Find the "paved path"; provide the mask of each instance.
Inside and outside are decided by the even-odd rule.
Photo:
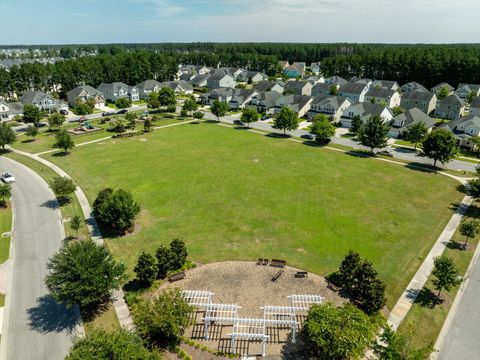
[[[441,256],[461,221],[466,211],[474,199],[469,196],[465,196],[460,205],[437,240],[427,256],[390,313],[388,320],[389,324],[396,330],[405,317],[412,306],[422,288],[423,288],[433,268],[434,257]]]
[[[44,281],[47,271],[46,264],[48,260],[59,248],[65,236],[58,204],[54,195],[44,180],[30,169],[12,160],[0,157],[0,167],[13,173],[17,181],[12,187],[12,202],[15,222],[11,246],[10,270],[8,275],[5,314],[1,342],[1,359],[13,360],[46,359],[50,360],[63,359],[71,346],[80,319],[74,311],[69,311],[49,297]]]
[[[93,213],[87,198],[82,189],[77,185],[75,192],[75,194],[79,202],[87,225],[93,241],[100,245],[104,243],[97,223],[93,215]],[[112,297],[114,308],[121,326],[129,330],[133,329],[133,322],[127,305],[124,299],[123,291],[121,289],[114,292]],[[61,176],[71,178],[66,172],[56,165],[34,154],[12,149],[15,152],[29,157],[40,162],[54,171]]]
[[[480,250],[480,246],[477,246],[476,250],[465,276],[465,280],[461,285],[453,303],[450,311],[435,345],[439,352],[432,354],[432,359],[449,360],[451,359],[460,360],[480,359],[480,309],[479,305],[480,293],[480,269],[479,264]]]

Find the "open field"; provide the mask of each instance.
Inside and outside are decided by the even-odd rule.
[[[108,187],[130,189],[143,207],[134,233],[123,238],[107,239],[107,243],[117,257],[125,261],[131,272],[141,251],[154,252],[158,245],[167,243],[174,238],[186,240],[192,260],[203,262],[227,260],[252,260],[260,257],[285,258],[291,265],[321,274],[335,270],[347,251],[352,248],[373,262],[387,283],[388,306],[393,305],[444,227],[462,196],[455,181],[440,175],[413,170],[367,158],[358,158],[349,155],[211,124],[188,124],[160,130],[144,136],[126,139],[110,139],[76,149],[68,156],[47,153],[44,157],[60,166],[81,185],[92,203],[99,190]]]
[[[51,132],[46,129],[42,129],[35,139],[34,141],[29,137],[25,135],[18,136],[17,141],[11,146],[20,150],[32,153],[37,153],[47,151],[54,149],[55,139],[55,132]],[[110,127],[110,123],[101,124],[99,120],[89,120],[88,123],[103,129],[94,132],[76,135],[72,135],[72,138],[76,144],[78,144],[115,135],[115,133],[106,130]],[[179,122],[180,120],[164,118],[166,119],[161,119],[153,123],[153,126],[160,126],[172,123]],[[78,123],[66,123],[61,128],[70,129],[78,127]],[[143,129],[143,124],[138,122],[136,130],[140,130]],[[119,116],[118,118],[124,119],[124,116]]]

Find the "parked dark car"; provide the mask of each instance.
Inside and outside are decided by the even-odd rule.
[[[117,114],[124,114],[128,113],[128,109],[122,109],[118,111],[117,110]]]
[[[266,120],[270,117],[267,115],[263,115],[261,118],[261,120]]]
[[[301,138],[309,140],[315,140],[315,135],[311,134],[312,133],[309,133],[301,135]]]
[[[59,111],[60,114],[65,115],[65,116],[69,114],[68,110],[62,109]]]
[[[242,121],[238,120],[234,120],[233,123],[237,125],[244,126],[244,123]]]
[[[38,128],[41,128],[46,126],[49,124],[46,122],[38,122],[34,125]]]
[[[102,115],[104,117],[111,116],[115,114],[115,112],[103,112]]]

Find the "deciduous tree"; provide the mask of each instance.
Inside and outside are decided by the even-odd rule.
[[[289,108],[285,107],[280,110],[278,115],[274,118],[274,122],[272,127],[275,129],[283,130],[285,136],[287,130],[290,131],[294,130],[298,128],[298,120],[297,113]]]
[[[70,225],[71,230],[75,231],[76,235],[77,240],[78,238],[78,233],[83,223],[83,221],[81,217],[77,215],[76,215],[71,218]]]
[[[227,112],[229,108],[227,103],[221,101],[215,100],[211,106],[211,111],[217,118],[217,122],[220,122],[220,118],[226,115]]]
[[[63,124],[65,120],[65,116],[59,113],[52,113],[48,118],[49,129],[51,130],[53,129],[57,129]]]
[[[465,241],[463,245],[465,248],[469,239],[472,239],[477,236],[480,232],[480,223],[478,220],[474,219],[470,219],[462,222],[460,226],[460,234],[464,236],[465,236]]]
[[[256,109],[257,108],[244,108],[242,111],[241,117],[240,119],[242,123],[247,124],[247,127],[250,127],[250,123],[258,121],[260,115],[258,113]]]
[[[6,207],[7,205],[7,200],[10,198],[11,194],[11,189],[10,185],[6,184],[0,184],[0,203],[2,207]]]
[[[115,104],[116,107],[120,109],[126,109],[131,107],[132,106],[132,102],[129,98],[123,97],[116,99]]]
[[[76,146],[71,136],[66,129],[60,129],[55,135],[56,140],[55,147],[62,149],[63,149],[66,154],[72,149]]]
[[[358,138],[361,144],[365,146],[370,148],[372,154],[375,148],[381,148],[386,146],[388,138],[389,126],[385,125],[381,117],[376,115],[369,118],[365,125],[360,130],[358,134]]]
[[[456,144],[456,140],[452,133],[444,129],[437,129],[428,134],[422,142],[423,156],[430,158],[434,160],[433,166],[436,167],[437,161],[439,161],[443,164],[448,162],[455,157],[458,149]]]
[[[59,202],[68,202],[76,189],[76,186],[73,180],[67,177],[56,176],[50,183],[50,187],[55,194]]]
[[[99,193],[100,200],[97,196],[96,204],[94,202],[95,210],[95,214],[102,223],[122,233],[129,229],[133,226],[136,215],[140,212],[140,206],[134,199],[131,193],[122,189],[110,192],[108,191]]]
[[[313,120],[312,128],[311,129],[311,133],[315,135],[316,141],[322,144],[325,144],[329,142],[331,138],[335,135],[335,125],[331,124],[327,116],[322,114],[318,114]]]
[[[29,104],[25,104],[24,106],[23,115],[23,121],[26,123],[31,123],[36,124],[40,121],[42,117],[42,113],[39,108],[34,105]]]
[[[426,136],[427,136],[428,132],[428,130],[424,122],[419,122],[411,124],[407,129],[408,129],[406,136],[406,140],[410,141],[410,142],[414,143],[414,147],[416,151],[417,148],[417,144],[423,141]]]
[[[39,131],[37,127],[33,125],[28,125],[28,126],[25,133],[27,136],[32,137],[32,139],[34,142],[37,135],[38,135]]]
[[[13,143],[16,139],[16,134],[14,130],[6,123],[1,121],[0,126],[0,146],[2,146],[2,149],[5,149],[5,146]]]
[[[86,308],[98,305],[109,299],[113,291],[119,288],[125,277],[125,270],[124,265],[116,262],[108,249],[104,246],[98,246],[92,240],[65,243],[61,248],[49,261],[47,265],[50,272],[45,281],[48,288],[54,299],[70,308],[76,304]]]
[[[366,348],[371,342],[375,334],[375,329],[367,315],[350,304],[346,303],[342,306],[337,308],[332,303],[328,303],[321,305],[313,305],[309,311],[304,326],[304,330],[307,348],[313,358],[324,359],[355,359],[363,356]]]
[[[432,272],[433,278],[432,282],[438,292],[437,296],[440,297],[441,291],[444,289],[448,291],[453,287],[459,284],[461,281],[457,268],[452,258],[444,256],[434,258],[434,268]]]
[[[137,263],[134,269],[137,278],[140,282],[146,286],[150,286],[156,278],[158,273],[158,269],[155,257],[148,253],[142,252],[138,259]]]
[[[155,348],[172,350],[180,344],[183,335],[186,329],[190,324],[190,318],[193,308],[186,303],[180,291],[176,289],[162,291],[155,299],[145,301],[139,304],[136,309],[134,319],[137,331],[142,338],[150,347]]]

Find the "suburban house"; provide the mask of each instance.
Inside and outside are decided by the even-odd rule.
[[[303,81],[307,81],[314,85],[317,83],[325,83],[325,79],[323,76],[319,75],[307,75],[302,78]]]
[[[260,93],[266,92],[269,91],[275,91],[281,94],[283,94],[284,88],[282,85],[273,81],[263,80],[265,81],[261,81],[253,86],[253,90],[254,89]]]
[[[365,94],[365,102],[368,102],[384,104],[392,108],[400,106],[401,99],[400,95],[397,91],[385,88],[373,88]]]
[[[418,108],[425,113],[429,114],[436,109],[435,108],[437,101],[437,96],[433,93],[421,91],[413,91],[411,92],[407,92],[402,95],[400,105],[403,109],[407,110],[415,107]]]
[[[349,98],[352,102],[364,102],[366,93],[369,91],[369,87],[367,84],[361,83],[352,83],[350,82],[340,86],[338,90],[338,95]]]
[[[62,110],[68,110],[68,105],[64,102],[60,100],[56,99],[52,96],[41,91],[27,91],[24,95],[20,97],[20,102],[24,105],[30,104],[37,106],[41,110],[50,112],[54,112]]]
[[[333,77],[326,78],[325,81],[326,84],[333,84],[338,85],[340,86],[345,84],[349,82],[343,78],[339,76],[331,76]]]
[[[376,80],[374,81],[373,82],[371,88],[382,88],[394,90],[396,91],[400,89],[400,88],[399,84],[395,81],[385,80]]]
[[[244,71],[238,75],[237,80],[239,82],[257,83],[261,81],[268,80],[268,76],[260,72],[254,71]]]
[[[208,67],[200,65],[182,65],[179,67],[179,71],[176,75],[181,76],[183,74],[190,74],[194,75],[199,74],[201,75],[206,74],[210,72],[210,70]]]
[[[118,98],[128,98],[132,101],[138,101],[140,98],[138,90],[135,86],[129,86],[121,82],[115,82],[113,83],[103,83],[99,85],[98,90],[103,93],[106,99],[114,103]]]
[[[229,107],[232,109],[242,109],[251,101],[254,96],[259,94],[256,90],[252,89],[234,89],[233,95],[230,101],[229,102]]]
[[[408,127],[413,124],[423,122],[427,128],[430,133],[435,124],[436,120],[432,118],[419,109],[417,108],[412,108],[405,111],[405,112],[394,117],[391,123],[391,128],[389,134],[390,137],[395,138],[401,138],[405,136],[408,131]]]
[[[287,96],[282,96],[275,101],[274,113],[276,114],[280,112],[282,108],[286,107],[296,112],[299,118],[303,117],[308,111],[310,108],[310,103],[312,102],[312,98],[310,96],[300,95],[285,95]]]
[[[279,65],[282,70],[283,70],[289,66],[290,66],[289,61],[279,61]]]
[[[209,77],[212,76],[208,73],[206,74],[198,74],[193,77],[189,82],[194,88],[200,88],[207,87]]]
[[[94,99],[95,103],[95,107],[102,108],[105,104],[106,100],[103,94],[98,90],[90,86],[86,85],[82,85],[76,87],[68,92],[67,91],[67,95],[68,103],[70,107],[74,107],[78,101],[85,102],[90,99]]]
[[[203,104],[208,105],[212,105],[214,101],[219,101],[229,103],[232,98],[234,93],[234,89],[230,88],[218,88],[213,90],[209,93],[203,94],[200,95],[200,100]]]
[[[318,83],[313,86],[311,94],[313,97],[322,96],[329,96],[333,94],[331,94],[332,86],[336,87],[337,93],[338,91],[339,86],[340,85],[336,84]]]
[[[316,96],[310,104],[310,109],[308,112],[308,118],[311,119],[319,114],[323,114],[328,116],[332,122],[339,122],[342,115],[345,110],[352,105],[352,101],[347,98],[339,96]]]
[[[479,98],[478,96],[474,98],[471,103],[470,106],[469,114],[471,115],[475,115],[480,116],[480,96]]]
[[[256,108],[259,113],[266,114],[273,114],[275,104],[278,99],[284,95],[276,91],[269,91],[262,93],[258,93],[252,97],[251,102],[246,106]]]
[[[445,119],[453,120],[461,117],[465,115],[466,103],[455,93],[443,99],[437,101],[435,112],[435,116]]]
[[[480,85],[476,84],[465,84],[461,83],[455,91],[455,93],[459,98],[463,99],[467,99],[470,94],[474,92],[475,96],[480,96]]]
[[[352,83],[362,84],[366,85],[369,89],[372,87],[373,82],[371,79],[355,77],[352,77],[349,82]]]
[[[302,77],[304,74],[304,67],[303,69],[295,65],[290,65],[285,68],[283,72],[284,72],[285,75],[291,78],[293,78]]]
[[[354,117],[359,116],[361,120],[365,123],[370,117],[375,116],[380,116],[384,123],[390,122],[393,118],[393,114],[390,108],[384,105],[378,104],[365,103],[355,102],[345,110],[341,118],[341,124],[343,127],[350,128],[352,127],[352,121]]]
[[[321,70],[321,63],[319,62],[312,62],[310,66],[310,70],[313,74],[318,75],[320,74]]]
[[[462,148],[466,148],[470,150],[475,150],[477,146],[472,140],[472,138],[479,136],[480,130],[480,117],[473,115],[469,115],[449,122],[439,127],[451,131],[457,140],[457,144]]]
[[[24,105],[20,102],[14,102],[10,103],[6,102],[3,98],[0,98],[0,120],[3,121],[7,121],[11,120],[17,115],[22,115],[23,113],[23,109]]]
[[[304,62],[295,62],[291,65],[295,66],[300,69],[304,72],[305,72],[306,68],[306,63]]]
[[[161,83],[160,87],[167,87],[171,88],[174,92],[176,94],[193,94],[193,86],[191,85],[187,82],[182,80],[177,80],[179,81],[173,81]]]
[[[284,92],[287,96],[289,94],[298,95],[303,95],[310,96],[312,92],[313,85],[311,83],[304,81],[288,81],[285,86],[284,88]]]
[[[207,86],[209,89],[226,88],[235,88],[236,84],[236,82],[233,76],[228,74],[222,74],[221,72],[217,72],[210,76],[207,80]]]
[[[229,67],[231,68],[220,68],[221,71],[222,69],[225,73],[226,74],[230,75],[235,79],[241,75],[245,70],[241,68]]]
[[[409,82],[401,87],[401,91],[404,93],[419,91],[420,92],[429,92],[427,88],[426,88],[422,85],[416,82]]]
[[[445,82],[443,82],[431,88],[431,92],[436,94],[438,98],[438,96],[443,88],[446,88],[448,91],[448,95],[452,94],[455,89],[454,87],[449,84]]]
[[[149,94],[153,92],[157,92],[159,91],[161,87],[161,83],[155,80],[146,80],[134,86],[137,88],[139,95],[140,99],[147,99]]]

